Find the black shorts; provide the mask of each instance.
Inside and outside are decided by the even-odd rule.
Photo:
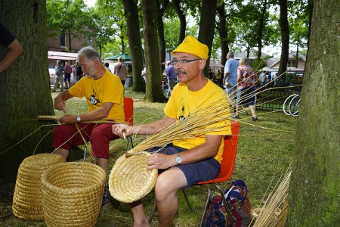
[[[247,107],[251,105],[256,105],[256,87],[254,86],[252,87],[246,87],[241,89],[241,93],[239,105],[241,105]]]
[[[175,166],[178,168],[183,172],[186,178],[188,186],[191,186],[201,181],[204,181],[213,179],[219,174],[220,166],[219,162],[217,161],[213,158],[210,158],[196,162],[187,164],[182,164]],[[161,153],[166,154],[170,154],[168,155],[179,153],[186,150],[186,149],[170,144],[163,148],[153,148],[147,151],[152,152],[159,150],[158,152]]]

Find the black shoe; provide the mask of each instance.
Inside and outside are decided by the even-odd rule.
[[[108,187],[105,186],[103,196],[102,202],[102,206],[106,205],[106,204],[110,203],[110,198],[111,196],[109,192]]]
[[[252,117],[253,122],[254,121],[257,121],[259,119],[256,117]]]
[[[240,116],[238,115],[233,115],[232,118],[235,119],[240,119]]]

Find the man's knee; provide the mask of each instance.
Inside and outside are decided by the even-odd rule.
[[[175,184],[172,179],[166,176],[161,174],[157,179],[156,185],[155,188],[155,192],[156,200],[159,201],[163,201],[169,197],[167,196],[172,196],[176,195],[177,190],[181,188]]]

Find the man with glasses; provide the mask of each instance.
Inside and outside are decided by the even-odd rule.
[[[155,168],[163,170],[158,176],[155,188],[155,193],[159,217],[159,226],[165,227],[172,226],[173,222],[178,206],[178,202],[176,193],[179,189],[190,186],[198,182],[215,178],[219,172],[221,157],[223,150],[223,136],[231,134],[230,123],[229,119],[216,123],[216,127],[222,126],[224,130],[217,132],[209,133],[204,136],[190,139],[175,141],[150,157],[148,164],[150,169]],[[172,53],[172,59],[171,64],[174,65],[179,83],[174,88],[171,96],[164,109],[165,117],[162,119],[148,124],[131,126],[120,124],[113,125],[112,129],[113,133],[121,136],[125,135],[140,134],[154,134],[166,128],[177,121],[184,119],[197,110],[209,108],[213,103],[219,100],[227,101],[226,95],[222,89],[205,77],[204,70],[208,56],[208,47],[191,36],[187,36],[184,40]],[[142,203],[136,203],[132,205],[132,212],[134,220],[134,227],[149,226],[143,207]]]
[[[64,111],[65,115],[58,120],[63,124],[56,127],[53,132],[53,141],[52,145],[55,149],[55,153],[62,155],[66,161],[72,147],[84,144],[84,140],[91,141],[93,152],[96,159],[96,164],[106,170],[109,156],[109,141],[119,136],[112,134],[111,126],[115,122],[125,122],[123,87],[119,77],[108,71],[101,62],[98,52],[91,47],[83,47],[78,54],[78,61],[85,76],[82,78],[66,91],[59,93],[56,97],[54,103],[54,107],[59,110]],[[65,102],[72,97],[86,98],[89,112],[75,115],[67,113],[65,106]],[[86,121],[95,121],[98,120],[104,120],[109,122],[100,124],[88,123]],[[81,131],[82,135],[78,132]]]

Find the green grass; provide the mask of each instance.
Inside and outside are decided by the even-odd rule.
[[[273,187],[273,182],[276,182],[287,167],[292,159],[292,153],[295,148],[295,130],[296,118],[289,117],[280,112],[258,112],[258,116],[259,120],[255,123],[250,120],[250,116],[245,114],[241,114],[241,131],[239,139],[236,166],[234,172],[233,179],[243,179],[248,184],[249,190],[249,194],[253,207],[260,207],[262,199],[268,189]],[[207,194],[207,186],[195,186],[187,190],[194,212],[190,211],[185,203],[183,194],[179,191],[179,206],[178,215],[175,222],[179,226],[198,226],[202,215]],[[143,101],[143,94],[127,91],[126,95],[134,97],[134,105],[135,109],[134,120],[135,124],[144,123],[159,119],[163,116],[163,110],[164,104],[158,103],[147,103]],[[102,210],[96,226],[102,227],[111,226],[131,226],[132,219],[127,205],[117,203],[114,205],[106,205]],[[31,227],[46,226],[43,222],[35,222],[22,220],[12,216],[4,221],[0,226],[19,227]],[[110,161],[110,169],[115,160],[126,151],[127,148],[125,140],[120,139],[112,142],[111,146]],[[67,110],[70,113],[74,113],[86,111],[84,100],[78,99],[74,99],[68,103]],[[153,207],[153,193],[150,193],[144,200],[147,214],[150,214]],[[142,140],[144,136],[139,136],[134,139],[135,144]],[[157,226],[157,218],[153,218],[152,226]]]

